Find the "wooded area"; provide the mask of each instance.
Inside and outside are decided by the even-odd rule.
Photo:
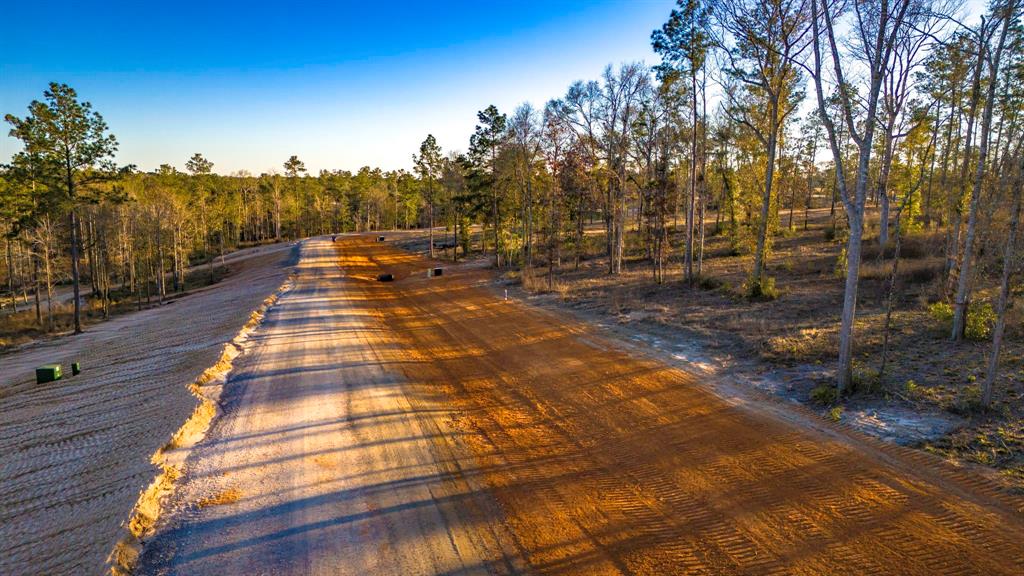
[[[89,285],[95,307],[106,314],[112,301],[164,297],[184,288],[189,266],[215,282],[218,257],[239,246],[336,232],[431,227],[431,255],[442,243],[453,258],[481,250],[500,267],[545,271],[549,287],[561,271],[579,267],[584,258],[605,257],[607,274],[621,274],[626,264],[647,268],[654,282],[663,282],[670,267],[683,267],[683,290],[698,290],[709,281],[704,269],[708,238],[727,237],[731,254],[750,257],[743,297],[758,301],[780,297],[772,272],[773,245],[792,230],[806,229],[811,209],[829,209],[830,222],[822,241],[842,243],[833,282],[845,282],[843,305],[838,311],[837,396],[854,387],[855,325],[863,255],[868,248],[887,269],[886,347],[892,309],[901,302],[899,275],[902,246],[912,237],[933,239],[928,248],[945,262],[929,298],[935,314],[949,314],[949,339],[990,338],[989,369],[982,386],[982,404],[991,404],[1008,309],[1014,297],[1024,152],[1020,147],[1024,96],[1024,53],[1018,0],[997,0],[978,23],[961,23],[954,3],[941,0],[888,0],[850,3],[825,0],[683,0],[650,39],[662,62],[653,67],[637,62],[608,67],[598,79],[571,83],[564,94],[538,108],[526,103],[507,114],[490,105],[482,110],[466,151],[445,153],[431,135],[413,156],[414,172],[373,170],[307,172],[299,157],[288,158],[281,173],[216,175],[213,163],[196,153],[181,172],[167,164],[150,173],[113,165],[117,144],[101,117],[68,86],[54,83],[24,117],[6,116],[23,148],[0,173],[0,228],[4,233],[5,305],[31,310],[36,324],[52,331],[55,284]],[[995,298],[975,298],[978,288],[995,286]],[[870,361],[883,374],[888,348]],[[74,298],[73,328],[81,330],[79,299]],[[433,226],[445,228],[445,240],[438,245]]]

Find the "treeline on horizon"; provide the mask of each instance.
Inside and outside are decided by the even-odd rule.
[[[584,229],[590,220],[604,223],[601,247],[609,275],[621,273],[630,245],[640,246],[638,259],[660,283],[674,260],[681,264],[685,286],[697,287],[703,274],[704,242],[709,235],[726,235],[733,253],[750,256],[746,298],[770,300],[778,295],[768,269],[774,241],[788,230],[805,226],[810,208],[829,207],[833,239],[845,246],[836,267],[846,289],[840,316],[837,390],[850,389],[862,246],[875,241],[898,266],[900,238],[926,229],[943,233],[944,281],[937,298],[950,306],[953,341],[963,339],[975,287],[983,277],[1001,283],[985,399],[989,403],[1017,255],[1016,242],[1021,200],[1021,113],[1024,108],[1024,61],[1019,0],[994,0],[976,25],[958,22],[955,1],[840,2],[828,0],[680,0],[650,41],[661,63],[609,65],[599,79],[573,82],[564,94],[538,108],[526,103],[507,113],[490,105],[477,113],[478,124],[464,152],[447,152],[429,134],[413,156],[414,170],[307,173],[299,157],[288,158],[281,174],[217,176],[210,161],[196,153],[181,173],[168,165],[148,174],[112,164],[117,144],[99,115],[68,86],[53,83],[25,117],[7,116],[13,134],[25,146],[0,173],[7,290],[41,294],[48,303],[54,282],[70,277],[75,287],[83,277],[104,304],[113,288],[137,296],[144,290],[162,296],[182,287],[185,269],[238,246],[335,232],[430,227],[432,256],[435,225],[451,231],[463,255],[476,248],[492,256],[496,266],[544,267],[550,275],[591,255]],[[483,226],[476,247],[468,230]]]

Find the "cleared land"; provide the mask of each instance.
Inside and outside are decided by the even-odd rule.
[[[1018,305],[1009,307],[992,410],[980,409],[981,383],[985,378],[991,349],[991,337],[954,343],[949,340],[951,319],[934,316],[929,307],[944,291],[944,230],[917,230],[902,239],[885,376],[879,377],[888,289],[893,265],[893,246],[880,255],[875,220],[865,241],[857,313],[854,392],[836,402],[824,402],[814,394],[834,387],[844,280],[835,273],[845,243],[833,238],[828,208],[809,210],[806,230],[801,212],[795,213],[794,230],[784,229],[774,238],[768,268],[780,295],[773,301],[751,301],[742,290],[752,268],[752,256],[745,250],[735,250],[727,234],[714,234],[716,214],[710,214],[702,281],[693,289],[687,288],[681,273],[682,231],[673,232],[671,243],[676,249],[663,285],[653,282],[648,257],[641,243],[627,243],[623,274],[609,276],[601,226],[591,227],[588,256],[576,270],[567,252],[549,287],[542,253],[532,274],[507,273],[512,285],[519,278],[534,302],[570,310],[586,321],[611,325],[615,331],[664,349],[665,356],[700,362],[708,371],[804,404],[822,414],[841,408],[843,422],[887,441],[922,448],[963,463],[984,465],[998,482],[1024,495],[1024,306],[1020,306],[1019,288],[1014,288]],[[998,286],[991,275],[981,274],[975,288],[975,305],[982,309],[994,303]],[[981,269],[994,273],[1002,269],[1002,250],[986,249]],[[426,242],[410,234],[409,245],[425,251]]]
[[[426,279],[427,261],[365,237],[307,242],[296,286],[271,311],[254,337],[256,346],[224,388],[225,414],[195,451],[169,514],[143,556],[141,574],[263,572],[279,574],[390,573],[555,573],[1020,574],[1024,567],[1024,503],[967,470],[956,469],[932,456],[879,443],[781,403],[722,398],[693,376],[610,341],[587,326],[495,295],[487,270],[453,269],[442,278]],[[374,281],[379,272],[395,273],[393,284]]]
[[[233,337],[264,298],[280,286],[290,270],[293,246],[281,245],[239,253],[232,264],[232,274],[222,282],[160,307],[122,316],[88,328],[85,334],[42,342],[0,357],[0,574],[98,574],[104,571],[104,563],[141,491],[152,481],[158,469],[149,460],[199,404],[186,386],[217,361],[224,343]],[[35,385],[33,368],[44,363],[59,362],[69,374],[69,363],[81,361],[83,373],[51,384]]]

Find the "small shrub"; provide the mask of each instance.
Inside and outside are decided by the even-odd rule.
[[[835,406],[829,410],[829,417],[832,422],[838,422],[841,420],[844,409],[842,406]]]
[[[928,305],[927,309],[929,317],[937,324],[939,328],[947,329],[951,326],[953,315],[953,307],[946,302],[940,301]]]
[[[981,401],[980,387],[972,385],[962,389],[953,402],[947,407],[947,411],[962,416],[968,417],[982,411],[984,407]]]
[[[965,326],[964,335],[968,340],[977,341],[983,341],[989,338],[996,319],[995,311],[988,302],[969,304]],[[951,329],[954,311],[952,306],[944,302],[936,302],[928,306],[928,314],[935,323],[937,328],[947,331]]]
[[[833,405],[838,399],[838,394],[835,386],[828,384],[822,384],[817,386],[810,391],[810,398],[812,402],[823,405]]]
[[[834,276],[838,278],[845,278],[848,270],[847,257],[847,252],[846,247],[843,247],[838,256],[833,272]]]
[[[979,341],[988,339],[996,320],[996,315],[993,308],[988,302],[983,303],[972,303],[969,307],[966,321],[965,332],[965,337],[970,340]]]
[[[834,357],[838,348],[838,335],[836,331],[811,328],[768,338],[763,345],[763,354],[768,358],[775,361],[793,361],[798,362],[817,361],[821,363],[821,359]]]
[[[748,281],[745,287],[745,294],[749,299],[756,300],[774,300],[778,298],[779,294],[775,284],[775,278],[766,276],[759,281],[752,278]]]
[[[463,255],[467,255],[470,254],[472,246],[471,247],[472,240],[470,230],[471,223],[469,219],[464,217],[461,222],[458,237],[458,242],[462,249]]]
[[[701,276],[699,279],[699,287],[704,290],[715,290],[723,286],[723,281],[717,278],[710,276]]]
[[[941,399],[942,391],[942,387],[931,387],[921,386],[911,379],[904,384],[904,394],[908,400],[917,401],[929,400],[936,401]]]
[[[865,394],[875,394],[881,390],[881,379],[877,370],[871,368],[854,366],[852,377],[851,388],[855,391]]]

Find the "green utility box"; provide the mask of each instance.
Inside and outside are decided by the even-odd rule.
[[[37,383],[41,384],[43,383],[52,382],[61,379],[62,375],[62,370],[60,365],[56,364],[49,364],[38,367],[36,370]]]
[[[80,374],[81,370],[80,363],[76,362],[75,362],[71,364],[72,375],[76,375]]]

